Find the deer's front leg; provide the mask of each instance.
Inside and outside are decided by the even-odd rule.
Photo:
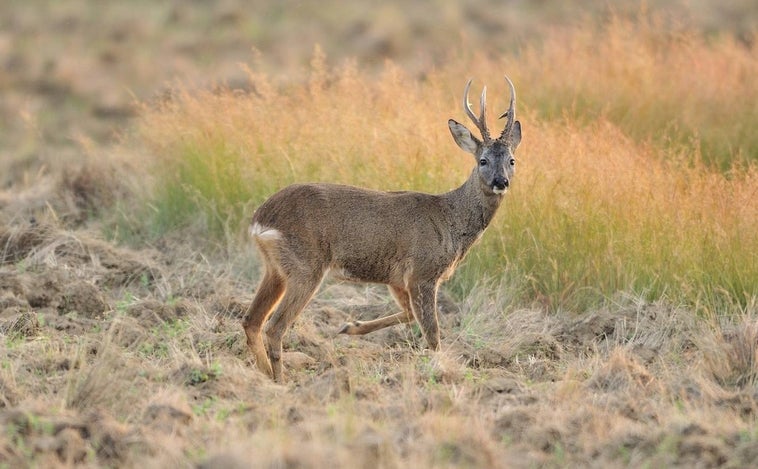
[[[420,325],[430,350],[439,350],[440,337],[438,321],[436,300],[437,296],[437,282],[423,282],[415,285],[409,288],[411,303],[413,314],[417,321]]]

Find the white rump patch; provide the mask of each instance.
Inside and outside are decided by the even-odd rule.
[[[282,238],[281,232],[275,229],[264,226],[256,222],[250,226],[249,230],[250,236],[258,238],[262,240],[277,240]]]

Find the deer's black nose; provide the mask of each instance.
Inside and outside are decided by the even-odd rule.
[[[497,189],[498,190],[503,190],[509,187],[509,180],[503,177],[496,177],[493,182],[493,188]]]

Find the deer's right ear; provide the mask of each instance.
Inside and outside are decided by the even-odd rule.
[[[465,151],[475,154],[481,144],[479,140],[471,134],[471,133],[466,127],[451,118],[448,122],[449,128],[454,139],[458,146]]]

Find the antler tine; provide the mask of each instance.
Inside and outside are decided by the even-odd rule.
[[[464,90],[463,101],[463,106],[464,110],[469,118],[479,127],[479,124],[477,119],[471,108],[468,98],[469,90],[473,79],[469,79],[466,85]]]
[[[480,98],[480,114],[479,121],[481,125],[480,129],[482,133],[482,137],[486,140],[490,140],[489,131],[487,127],[486,116],[486,86],[484,86]]]
[[[486,98],[486,89],[483,91],[480,104],[482,104],[481,115],[478,120],[472,110],[468,98],[469,90],[473,79],[469,79],[464,89],[463,102],[464,111],[481,132],[483,139],[488,140],[490,137],[484,120],[485,114],[484,101]]]
[[[506,75],[505,78],[510,88],[511,96],[510,102],[508,110],[499,117],[500,118],[507,117],[508,118],[504,129],[502,133],[500,138],[502,138],[509,135],[511,131],[513,125],[515,121],[515,103],[516,99],[515,88],[513,84],[509,78]]]

